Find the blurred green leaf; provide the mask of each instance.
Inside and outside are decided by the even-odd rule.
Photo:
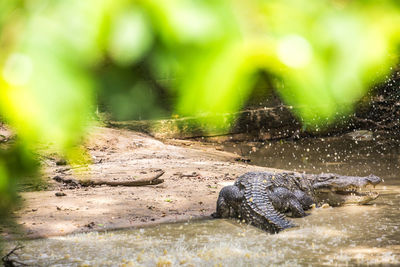
[[[109,48],[111,57],[120,65],[127,65],[132,64],[139,59],[148,49],[149,51],[151,45],[153,36],[148,22],[144,14],[140,10],[128,9],[118,16],[116,18],[111,27],[111,32]]]

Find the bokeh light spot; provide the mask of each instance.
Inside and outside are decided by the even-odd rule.
[[[311,46],[307,40],[301,36],[297,35],[289,35],[284,37],[280,40],[278,44],[278,48],[277,52],[279,60],[286,65],[293,68],[299,68],[304,67],[309,64],[312,58],[312,50]]]
[[[32,61],[29,56],[19,53],[12,53],[8,58],[3,68],[2,74],[5,81],[11,85],[16,86],[20,86],[24,85],[28,83],[32,75],[33,70],[33,66]]]

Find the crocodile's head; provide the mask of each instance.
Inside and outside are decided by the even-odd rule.
[[[372,175],[364,177],[346,176],[342,176],[335,174],[322,174],[316,176],[313,182],[313,187],[316,199],[319,204],[326,203],[332,206],[337,206],[349,204],[364,204],[376,199],[379,195],[378,193],[371,190],[382,181],[379,177]]]

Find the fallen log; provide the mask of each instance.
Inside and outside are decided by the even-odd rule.
[[[165,172],[161,170],[152,176],[144,178],[128,181],[127,180],[123,181],[118,181],[96,180],[87,179],[83,180],[78,180],[70,178],[64,178],[60,176],[57,176],[53,177],[53,180],[62,183],[74,186],[80,186],[84,187],[93,186],[105,185],[112,186],[135,186],[156,185],[164,182],[164,180],[163,179],[159,179]]]

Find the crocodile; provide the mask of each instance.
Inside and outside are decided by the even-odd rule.
[[[349,204],[365,204],[377,198],[379,194],[373,191],[368,191],[367,186],[374,187],[381,182],[381,178],[374,175],[370,175],[365,177],[351,176],[346,176],[329,173],[325,173],[317,175],[311,174],[288,172],[249,172],[239,176],[233,185],[223,187],[220,192],[217,202],[216,212],[211,215],[215,218],[237,218],[241,220],[271,233],[277,233],[285,229],[296,226],[284,216],[290,213],[292,217],[303,217],[309,215],[304,211],[316,206],[320,206],[326,204],[333,206],[339,206]]]

